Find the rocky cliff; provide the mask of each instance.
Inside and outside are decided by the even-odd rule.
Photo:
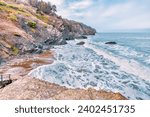
[[[66,44],[66,40],[68,40],[76,38],[81,37],[84,35],[94,35],[96,32],[96,30],[84,24],[73,21],[72,21],[65,19],[53,12],[51,13],[44,12],[44,10],[40,11],[42,9],[38,9],[38,7],[30,4],[26,1],[26,3],[24,0],[21,2],[17,0],[0,0],[0,62],[2,62],[2,59],[7,58],[12,56],[16,56],[21,54],[36,53],[41,53],[43,49],[44,50],[46,49],[50,49],[52,45]]]
[[[27,77],[27,75],[32,69],[36,69],[39,66],[53,63],[53,56],[54,52],[50,51],[51,47],[54,45],[67,44],[66,40],[71,40],[77,38],[86,38],[86,35],[94,35],[96,32],[96,30],[82,23],[77,22],[66,19],[64,19],[56,14],[56,6],[49,3],[45,3],[41,1],[37,4],[37,0],[0,0],[0,75],[2,74],[4,76],[3,80],[9,74],[11,74],[9,80],[14,81],[9,84],[3,84],[3,81],[1,82],[0,91],[0,99],[61,99],[127,99],[118,93],[108,92],[101,90],[97,91],[93,89],[86,89],[88,90],[80,89],[71,89],[36,79]],[[78,44],[84,44],[83,42]]]

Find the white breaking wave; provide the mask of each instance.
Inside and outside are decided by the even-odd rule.
[[[129,61],[114,57],[100,50],[96,49],[86,42],[85,47],[83,46],[79,46],[75,44],[75,41],[70,41],[69,44],[61,46],[56,47],[54,50],[57,54],[55,57],[55,61],[53,64],[49,65],[45,65],[33,70],[29,73],[30,76],[41,79],[47,81],[51,83],[54,83],[71,88],[83,88],[85,89],[91,87],[98,90],[103,89],[107,91],[119,92],[123,95],[129,99],[150,99],[150,82],[142,79],[147,79],[147,77],[146,77],[150,72],[146,72],[147,69],[141,67],[136,63],[135,62],[129,63]]]
[[[133,74],[141,78],[146,80],[150,80],[150,68],[148,68],[144,66],[142,66],[137,62],[133,60],[129,60],[119,57],[121,58],[114,56],[110,55],[110,54],[103,51],[99,49],[94,48],[92,45],[87,42],[84,46],[87,48],[89,48],[96,52],[98,55],[102,55],[105,56],[103,57],[112,61],[119,66],[121,70],[126,72],[130,74]],[[132,53],[129,53],[133,55],[133,54],[134,53],[135,56],[136,53],[135,52]]]

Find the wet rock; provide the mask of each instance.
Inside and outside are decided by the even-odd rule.
[[[43,42],[47,45],[54,45],[55,43],[54,39],[49,38]]]
[[[43,52],[43,46],[41,45],[37,45],[34,44],[32,45],[29,46],[28,44],[28,47],[22,49],[24,50],[22,50],[24,54],[26,53],[35,54],[39,54]]]
[[[66,40],[65,40],[62,38],[58,40],[55,44],[56,45],[63,45],[67,44]]]
[[[64,39],[66,40],[74,40],[74,37],[70,35],[66,38]]]
[[[107,42],[104,44],[114,45],[118,43],[115,42]]]
[[[44,51],[40,49],[37,50],[33,53],[38,54],[40,54]]]
[[[74,35],[73,35],[71,31],[70,33],[70,27],[66,21],[64,19],[63,22],[61,29],[62,33],[62,39],[65,40],[74,40]]]
[[[46,40],[45,39],[44,44],[49,45],[63,45],[67,44],[66,40],[62,39],[64,38],[58,39],[50,38]]]
[[[82,41],[76,44],[77,45],[84,45],[86,43]]]
[[[76,37],[76,39],[87,39],[87,36],[83,35]]]

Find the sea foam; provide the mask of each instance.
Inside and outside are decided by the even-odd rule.
[[[81,88],[86,89],[90,87],[98,90],[101,89],[108,91],[119,92],[123,95],[129,99],[150,99],[150,83],[149,81],[145,79],[145,73],[144,70],[139,72],[144,72],[144,73],[138,73],[137,69],[133,69],[131,68],[138,67],[140,66],[134,66],[137,64],[128,63],[130,62],[126,60],[122,60],[105,53],[104,51],[98,50],[90,45],[86,41],[85,48],[84,46],[80,46],[75,44],[77,42],[73,41],[70,41],[67,45],[57,46],[56,46],[54,50],[57,54],[55,56],[55,61],[53,64],[41,66],[36,69],[32,70],[29,74],[29,76],[30,76],[44,80],[49,82],[58,84],[62,86],[65,86],[69,88]]]

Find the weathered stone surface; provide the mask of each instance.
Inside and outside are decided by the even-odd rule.
[[[122,100],[127,99],[118,93],[106,92],[101,90],[97,91],[93,89],[83,90],[85,89],[69,89],[65,87],[60,86],[55,84],[53,84],[43,81],[36,79],[26,77],[21,79],[20,79],[7,86],[2,89],[0,89],[0,99],[3,100],[23,100],[21,99],[26,100],[47,100],[51,99],[54,100],[71,100],[69,99],[78,100],[95,100],[93,99],[100,100],[108,100],[113,99],[118,100]]]

